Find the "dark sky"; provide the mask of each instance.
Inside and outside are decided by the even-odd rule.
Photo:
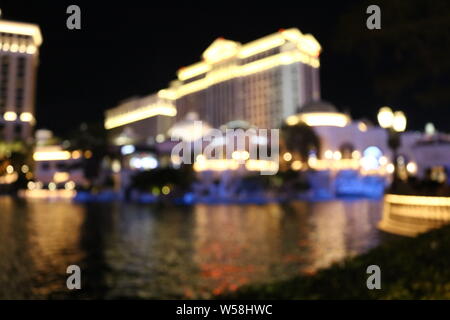
[[[322,97],[334,103],[342,110],[350,110],[354,117],[365,117],[375,120],[376,109],[385,102],[376,97],[366,82],[369,76],[359,64],[358,59],[335,52],[332,43],[338,18],[357,1],[329,1],[325,2],[311,1],[295,6],[278,5],[268,6],[254,5],[249,7],[229,5],[229,9],[218,8],[226,2],[210,2],[209,6],[204,5],[184,7],[171,2],[169,7],[153,7],[151,1],[139,2],[79,2],[2,0],[0,4],[4,19],[38,23],[41,28],[44,40],[40,53],[40,62],[37,89],[37,113],[38,127],[45,127],[62,134],[84,121],[101,121],[105,110],[114,106],[121,100],[134,95],[146,95],[162,89],[173,79],[178,68],[198,61],[202,53],[215,38],[224,37],[244,43],[275,32],[281,28],[297,27],[304,33],[312,33],[322,45],[321,70]],[[69,4],[79,4],[82,14],[82,28],[79,32],[66,29],[66,9]],[[361,12],[361,28],[365,28],[365,12]],[[415,121],[414,126],[422,129],[424,121]]]

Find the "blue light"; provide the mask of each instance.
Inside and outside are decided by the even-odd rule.
[[[122,155],[126,155],[131,154],[135,152],[135,147],[132,145],[124,145],[126,146],[122,146],[121,151]]]
[[[366,170],[375,170],[379,168],[379,159],[383,156],[382,152],[378,147],[374,146],[369,146],[371,147],[366,148],[363,153],[363,158],[361,159],[361,163],[362,167]]]

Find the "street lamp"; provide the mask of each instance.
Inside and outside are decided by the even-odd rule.
[[[407,123],[406,115],[401,111],[394,112],[388,107],[382,107],[379,111],[377,117],[380,126],[383,128],[388,130],[388,145],[392,151],[393,157],[393,163],[394,167],[393,178],[391,189],[394,190],[397,188],[398,180],[397,152],[399,147],[401,143],[400,138],[400,133],[405,131]]]

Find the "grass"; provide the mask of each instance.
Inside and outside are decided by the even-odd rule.
[[[279,282],[246,286],[233,293],[218,298],[223,299],[353,299],[450,299],[450,225],[440,229],[432,231],[414,238],[403,238],[389,241],[363,255],[353,258],[319,271],[314,276],[302,276]],[[366,283],[367,279],[370,275],[365,272],[369,265],[378,265],[381,270],[381,290],[368,290]]]

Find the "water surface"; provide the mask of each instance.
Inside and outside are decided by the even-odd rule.
[[[174,207],[120,203],[76,204],[68,202],[26,201],[3,197],[0,201],[0,298],[23,299],[40,298],[209,298],[245,284],[279,280],[303,273],[310,274],[332,263],[368,250],[380,243],[380,234],[376,227],[381,215],[381,203],[367,200],[314,203],[295,202],[283,205],[198,205],[190,207]],[[73,264],[80,265],[82,272],[82,290],[69,292],[66,287],[66,267]]]

